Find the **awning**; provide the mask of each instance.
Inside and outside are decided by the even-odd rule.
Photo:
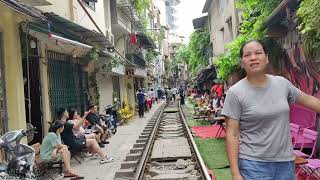
[[[152,49],[156,49],[157,48],[152,39],[147,35],[145,33],[139,32],[138,34],[137,32],[138,42],[138,43],[142,45],[144,47]]]
[[[18,2],[15,0],[0,0],[0,4],[1,3],[9,7],[18,12],[26,15],[36,19],[39,20],[43,21],[47,21],[46,17],[41,14],[41,11],[35,8],[22,3]]]
[[[199,84],[202,84],[209,81],[214,81],[212,80],[216,79],[217,75],[216,68],[214,65],[210,65],[206,67],[207,68],[202,69],[200,73],[198,74],[194,80]]]
[[[206,26],[208,20],[208,16],[202,16],[204,17],[200,17],[192,20],[194,29],[197,29],[202,28]]]
[[[42,42],[45,43],[47,48],[51,50],[65,54],[72,55],[70,56],[82,57],[86,55],[90,50],[92,46],[85,44],[60,36],[61,35],[51,34],[49,37],[46,32],[40,31],[29,24],[27,25],[22,28],[24,32],[36,38]]]
[[[212,2],[212,0],[206,0],[205,4],[203,8],[202,13],[204,13],[208,12],[210,6]]]
[[[48,19],[51,25],[51,27],[54,31],[56,28],[61,29],[62,29],[66,32],[74,36],[75,36],[79,37],[81,41],[88,44],[93,46],[97,46],[97,45],[102,48],[103,51],[105,49],[103,48],[113,47],[109,39],[105,36],[93,30],[90,30],[71,21],[64,18],[53,13],[45,13],[45,15]]]
[[[290,7],[292,9],[296,9],[298,6],[300,2],[297,0],[283,0],[274,10],[271,14],[267,19],[265,22],[266,27],[267,26],[270,26],[283,20],[286,16],[286,7]]]

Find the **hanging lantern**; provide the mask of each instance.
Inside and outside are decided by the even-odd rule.
[[[133,34],[130,34],[130,43],[133,44],[137,44],[137,35],[135,33],[131,33]]]

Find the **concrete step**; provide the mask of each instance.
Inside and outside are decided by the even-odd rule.
[[[128,169],[137,167],[137,166],[139,162],[140,161],[135,160],[137,161],[125,161],[121,164],[121,168],[119,169]]]
[[[134,148],[130,149],[130,151],[131,154],[138,153],[142,153],[143,152],[145,148]]]
[[[128,161],[135,161],[139,159],[141,157],[142,153],[132,153],[127,155],[125,160]]]
[[[149,138],[149,135],[141,135],[140,134],[139,139],[148,138]]]
[[[136,139],[136,143],[147,143],[148,139],[149,138],[141,138],[137,140]]]
[[[145,142],[143,143],[135,143],[133,146],[133,148],[145,148],[147,143]]]
[[[122,169],[118,170],[115,174],[115,179],[121,179],[121,178],[125,179],[129,179],[133,177],[135,172],[135,168],[131,168],[127,169]]]
[[[141,135],[150,135],[151,132],[142,132]]]

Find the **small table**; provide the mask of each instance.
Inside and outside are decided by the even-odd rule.
[[[217,138],[218,137],[222,134],[223,131],[226,132],[225,126],[224,122],[225,124],[225,117],[223,116],[217,116],[219,117],[214,117],[213,120],[216,121],[219,126],[219,128],[217,132],[215,137]]]

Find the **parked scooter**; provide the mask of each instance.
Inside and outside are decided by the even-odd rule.
[[[6,162],[0,162],[0,179],[14,179],[18,178],[27,179],[35,179],[33,171],[33,165],[35,157],[35,153],[33,148],[29,146],[24,144],[20,144],[21,139],[26,136],[31,135],[32,136],[36,128],[32,127],[30,129],[13,131],[5,133],[0,139],[0,148],[5,152]]]
[[[104,115],[100,115],[102,120],[104,121],[110,131],[114,134],[117,132],[117,124],[118,122],[116,109],[116,105],[108,105],[105,109],[106,114]]]

